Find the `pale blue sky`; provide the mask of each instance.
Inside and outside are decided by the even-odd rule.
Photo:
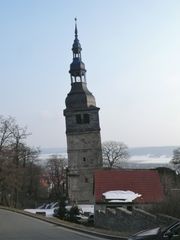
[[[70,88],[69,66],[72,60],[72,54],[71,49],[74,38],[74,17],[78,17],[78,24],[79,38],[83,49],[82,54],[83,61],[86,65],[88,88],[94,94],[97,104],[100,109],[100,119],[102,140],[113,140],[125,142],[129,147],[140,146],[180,145],[180,14],[180,0],[174,0],[69,0],[0,0],[0,84],[1,88],[0,101],[0,113],[6,116],[10,115],[16,118],[20,125],[27,126],[32,135],[29,139],[29,144],[44,147],[61,147],[66,146],[65,129],[65,123],[63,112],[65,105],[64,100]]]

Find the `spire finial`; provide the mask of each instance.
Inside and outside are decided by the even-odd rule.
[[[77,18],[75,17],[74,21],[75,19],[75,37],[76,39],[78,35],[77,26]]]

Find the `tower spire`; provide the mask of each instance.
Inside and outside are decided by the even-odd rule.
[[[78,38],[78,34],[77,25],[77,18],[75,17],[74,21],[75,19],[75,38]]]
[[[78,38],[77,22],[77,18],[75,18],[75,37],[74,42],[72,47],[73,57],[73,62],[71,63],[69,72],[71,76],[71,84],[73,84],[75,82],[86,82],[86,73],[85,64],[82,62],[81,57],[81,49],[82,51],[81,45]]]

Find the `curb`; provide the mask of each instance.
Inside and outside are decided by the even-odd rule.
[[[69,229],[79,232],[80,232],[92,235],[98,237],[100,237],[108,239],[125,240],[127,240],[127,237],[123,237],[115,235],[107,234],[100,232],[100,229],[98,232],[98,229],[94,230],[90,229],[87,229],[87,227],[80,225],[74,223],[66,222],[65,221],[53,218],[48,218],[43,216],[39,216],[39,215],[26,212],[22,210],[11,208],[0,206],[0,210],[1,209],[9,211],[18,213],[24,215],[41,220],[49,223]]]

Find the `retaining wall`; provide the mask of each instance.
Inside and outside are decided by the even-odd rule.
[[[114,209],[108,208],[104,211],[96,211],[95,214],[95,226],[101,228],[103,228],[115,231],[128,232],[137,232],[146,229],[148,229],[160,226],[166,226],[178,220],[178,219],[170,217],[171,216],[161,215],[155,216],[141,209],[135,208],[131,211],[128,211],[127,209],[120,207]]]

